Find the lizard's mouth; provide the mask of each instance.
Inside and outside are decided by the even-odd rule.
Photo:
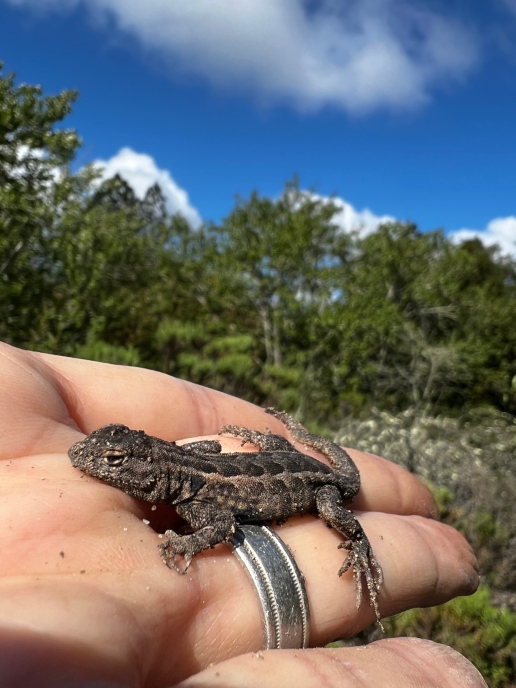
[[[154,489],[156,485],[157,481],[156,476],[148,476],[150,477],[143,478],[139,484],[141,491],[151,494]]]

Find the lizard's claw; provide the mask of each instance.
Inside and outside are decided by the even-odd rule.
[[[367,541],[361,540],[357,541],[347,541],[342,543],[337,547],[340,549],[345,549],[349,551],[349,555],[339,570],[337,575],[341,576],[346,573],[352,566],[356,592],[356,604],[357,610],[360,606],[362,601],[362,575],[365,579],[370,599],[370,604],[374,609],[377,621],[381,627],[380,618],[380,614],[378,604],[378,594],[384,579],[382,569],[376,560],[370,546]]]
[[[159,544],[158,547],[162,561],[182,575],[186,573],[192,561],[193,555],[188,546],[188,541],[187,537],[179,536],[172,531],[166,531],[165,535],[168,539],[164,542]],[[185,564],[182,569],[176,562],[176,556],[183,557]]]

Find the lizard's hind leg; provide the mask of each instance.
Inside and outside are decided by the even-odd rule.
[[[242,446],[247,443],[251,443],[258,447],[260,451],[284,451],[293,452],[297,451],[287,439],[281,436],[270,433],[264,433],[239,426],[233,425],[224,425],[219,432],[219,435],[224,434],[228,434],[233,436],[242,438]]]
[[[180,445],[183,451],[190,451],[203,456],[207,454],[220,454],[222,450],[221,446],[219,441],[215,440],[200,440]]]
[[[362,576],[364,576],[369,593],[370,603],[374,609],[377,621],[380,622],[380,614],[378,604],[378,595],[380,587],[383,582],[383,572],[374,555],[368,539],[362,527],[352,512],[345,508],[342,504],[342,499],[338,489],[334,486],[325,485],[316,492],[316,505],[319,516],[327,524],[346,537],[348,541],[338,546],[350,551],[348,556],[338,573],[339,576],[343,575],[349,568],[353,569],[356,592],[356,605],[359,609],[362,599]]]
[[[333,466],[344,479],[346,484],[347,496],[349,500],[358,493],[360,486],[360,474],[355,464],[348,453],[344,449],[334,442],[330,440],[309,432],[294,418],[288,413],[276,410],[270,407],[265,409],[265,412],[279,419],[289,431],[292,437],[307,447],[315,449],[323,453]]]

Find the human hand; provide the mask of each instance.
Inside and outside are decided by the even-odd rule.
[[[172,509],[161,506],[155,511],[118,490],[87,477],[72,467],[66,452],[85,433],[108,423],[122,423],[170,441],[214,435],[225,422],[285,434],[282,424],[247,402],[154,372],[31,353],[0,344],[0,512],[2,516],[0,574],[0,686],[108,686],[156,688],[178,684],[185,686],[322,685],[348,686],[485,686],[471,665],[447,647],[412,639],[383,640],[361,648],[258,652],[263,638],[256,595],[236,559],[224,545],[196,556],[186,576],[181,576],[164,566],[158,553],[158,533],[177,522]],[[475,590],[478,580],[474,557],[467,543],[455,530],[434,520],[435,505],[427,489],[414,477],[393,463],[363,453],[350,451],[362,475],[362,489],[352,505],[366,531],[386,577],[379,596],[382,617],[416,606],[430,606]],[[357,611],[352,573],[335,575],[342,563],[341,538],[317,519],[306,516],[291,519],[279,530],[304,574],[311,611],[310,642],[319,648],[337,637],[354,634],[374,621],[374,611],[364,603]],[[235,450],[241,443],[235,438],[221,437],[224,450]]]

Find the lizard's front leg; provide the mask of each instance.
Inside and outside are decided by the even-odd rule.
[[[211,548],[220,543],[229,540],[238,525],[232,513],[214,505],[194,501],[187,504],[176,505],[176,512],[189,523],[195,531],[193,534],[181,536],[171,530],[166,531],[164,535],[166,539],[158,547],[162,560],[170,567],[181,573],[186,573],[194,556],[203,550]],[[183,556],[185,563],[184,568],[180,568],[176,562],[176,555]]]

